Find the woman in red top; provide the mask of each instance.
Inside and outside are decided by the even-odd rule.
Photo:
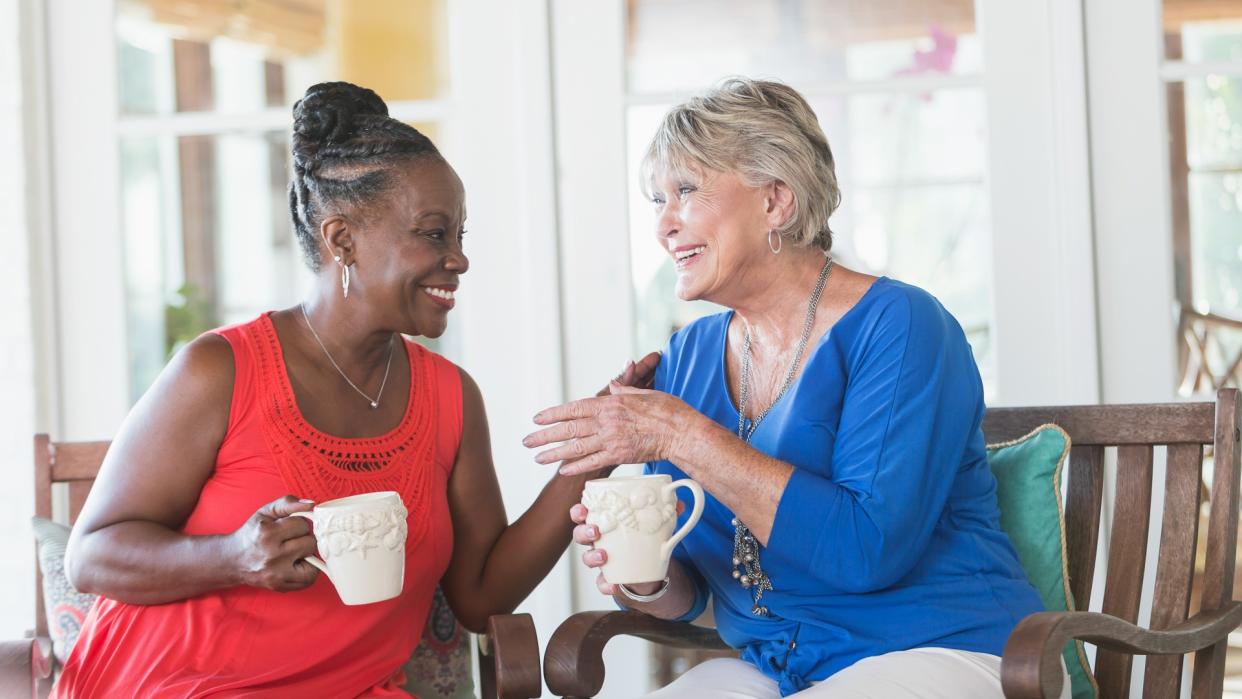
[[[555,477],[521,519],[508,524],[490,454],[486,416],[478,387],[464,371],[400,335],[441,336],[460,276],[469,268],[462,247],[465,207],[462,183],[426,136],[390,117],[376,93],[343,82],[312,86],[294,109],[292,215],[297,237],[319,282],[303,304],[204,335],[180,351],[120,429],[73,533],[66,562],[75,588],[100,595],[55,689],[59,697],[342,696],[403,697],[401,666],[416,646],[438,582],[462,625],[479,632],[491,614],[510,612],[546,574],[569,544],[572,524],[562,515],[579,497],[584,477]],[[330,499],[383,489],[399,492],[409,513],[405,589],[397,599],[346,608],[327,579],[303,559],[317,550],[308,522],[290,515]],[[646,382],[658,357],[650,356],[625,375],[626,382]]]

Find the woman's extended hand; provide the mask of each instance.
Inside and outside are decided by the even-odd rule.
[[[262,507],[228,538],[243,584],[283,592],[302,589],[313,583],[320,572],[304,559],[317,553],[316,540],[311,531],[311,524],[305,518],[292,516],[294,512],[310,511],[314,504],[289,496],[285,496]]]
[[[560,468],[562,475],[577,475],[620,464],[654,461],[670,458],[688,433],[687,426],[699,414],[678,398],[663,392],[623,386],[614,381],[609,385],[609,395],[579,400],[542,411],[534,417],[535,424],[551,426],[528,435],[522,442],[530,449],[562,441],[560,446],[539,453],[535,460],[542,465],[564,460]]]

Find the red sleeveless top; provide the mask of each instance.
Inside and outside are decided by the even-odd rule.
[[[59,697],[406,697],[401,667],[418,645],[436,585],[447,568],[453,544],[446,489],[462,433],[461,375],[452,363],[414,343],[406,342],[411,378],[408,406],[398,427],[376,438],[344,439],[324,434],[307,423],[298,410],[273,324],[265,314],[250,322],[214,331],[230,343],[236,368],[228,428],[213,471],[182,531],[192,535],[232,533],[261,506],[287,494],[320,502],[364,492],[391,490],[399,492],[409,513],[404,590],[398,598],[368,605],[345,607],[325,575],[303,591],[282,593],[242,585],[165,605],[141,606],[100,598],[88,616],[53,694]]]

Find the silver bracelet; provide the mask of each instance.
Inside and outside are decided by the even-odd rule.
[[[670,579],[667,576],[662,582],[661,587],[654,592],[648,595],[641,595],[631,591],[623,584],[618,584],[618,587],[624,596],[633,601],[641,603],[646,603],[656,601],[666,594],[669,588]]]

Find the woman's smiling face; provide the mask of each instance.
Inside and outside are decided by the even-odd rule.
[[[422,159],[406,164],[394,173],[396,181],[388,193],[368,208],[363,217],[364,222],[355,238],[358,283],[365,286],[365,298],[381,313],[399,313],[393,324],[405,334],[438,337],[446,329],[448,312],[453,308],[460,276],[469,269],[469,261],[463,250],[465,204],[462,183],[450,166],[439,158]]]
[[[657,166],[653,172],[650,184],[651,197],[656,211],[656,238],[673,260],[677,270],[676,295],[683,300],[708,300],[726,305],[732,291],[752,273],[757,255],[768,253],[765,234],[768,228],[771,187],[754,187],[746,184],[737,173],[700,169],[673,168]]]

